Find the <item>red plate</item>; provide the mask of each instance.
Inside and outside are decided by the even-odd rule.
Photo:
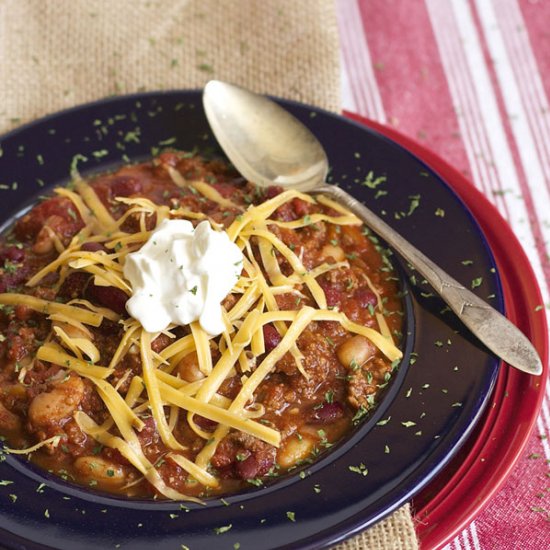
[[[435,480],[414,499],[416,530],[423,550],[439,548],[447,543],[471,522],[503,484],[526,446],[540,409],[548,376],[547,367],[542,377],[531,376],[504,365],[499,374],[493,395],[492,405],[480,421],[477,429],[456,457]],[[544,309],[535,311],[543,302],[537,282],[529,261],[519,242],[506,222],[492,204],[460,173],[432,152],[398,132],[352,113],[344,112],[345,115],[372,128],[408,149],[436,171],[453,189],[469,208],[483,231],[495,257],[502,283],[508,318],[526,334],[539,352],[544,365],[548,365],[548,331]]]

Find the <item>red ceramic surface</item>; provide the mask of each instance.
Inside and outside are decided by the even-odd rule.
[[[492,404],[474,433],[458,455],[435,480],[413,500],[417,534],[424,550],[439,548],[446,544],[473,520],[503,484],[527,444],[541,405],[548,376],[548,367],[541,378],[527,375],[504,365],[500,372],[494,392]],[[548,331],[544,309],[539,308],[542,298],[529,261],[513,232],[494,206],[461,174],[432,152],[396,131],[351,113],[344,113],[349,117],[366,125],[389,137],[415,154],[439,174],[453,189],[469,208],[486,236],[496,260],[502,281],[508,317],[528,336],[538,350],[544,365],[548,365]]]

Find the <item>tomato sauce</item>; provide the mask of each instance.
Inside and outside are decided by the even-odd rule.
[[[172,461],[165,458],[168,451],[148,410],[139,414],[145,426],[136,433],[147,459],[153,464],[166,484],[183,493],[203,498],[213,494],[225,494],[266,483],[285,472],[315,460],[354,427],[376,403],[395,367],[370,341],[347,332],[338,322],[313,320],[295,343],[303,356],[304,377],[290,353],[285,354],[257,389],[254,400],[265,412],[259,421],[280,431],[282,444],[278,449],[245,433],[233,430],[221,441],[210,463],[210,471],[220,479],[219,489],[206,489]],[[131,497],[158,497],[157,492],[118,451],[100,444],[81,430],[73,418],[75,411],[84,411],[99,424],[109,421],[109,413],[91,381],[61,366],[36,359],[35,353],[46,340],[57,339],[46,316],[24,305],[0,306],[0,432],[12,448],[25,448],[59,435],[55,444],[46,445],[30,455],[32,461],[69,481]],[[308,271],[323,263],[347,262],[345,266],[328,271],[317,278],[329,306],[342,312],[353,322],[378,330],[376,313],[380,296],[385,317],[396,342],[400,342],[403,311],[397,278],[376,241],[364,227],[317,222],[298,229],[270,226],[270,230],[298,255]],[[224,163],[178,152],[167,152],[147,163],[120,167],[116,172],[96,176],[88,182],[115,220],[129,208],[116,197],[145,197],[158,204],[200,212],[227,228],[250,204],[259,204],[283,191],[276,187],[262,189],[246,181]],[[66,246],[85,225],[72,201],[64,196],[51,196],[33,207],[0,239],[0,292],[23,293],[65,303],[74,299],[85,299],[98,306],[109,308],[126,319],[126,293],[113,287],[97,286],[90,274],[74,269],[60,283],[57,272],[46,276],[36,287],[25,286],[30,277],[58,257],[60,245]],[[88,327],[101,355],[101,365],[109,363],[123,335],[121,324],[105,319],[99,328]],[[132,348],[115,367],[110,381],[124,398],[134,375],[141,374],[140,352]],[[188,188],[175,185],[166,167],[176,168],[187,181],[202,180],[241,208],[225,208]],[[295,199],[280,206],[271,219],[290,222],[318,212],[338,216],[328,207]],[[187,448],[187,457],[192,460],[206,443],[189,426],[181,410],[172,434]],[[315,303],[305,284],[298,292],[276,295],[280,310],[296,310]],[[201,376],[195,352],[183,357],[174,373],[190,382]],[[226,379],[218,393],[232,400],[242,386],[240,372]],[[263,328],[266,355],[280,344],[281,335],[271,323]],[[205,432],[213,432],[217,424],[197,415],[194,422]],[[162,333],[152,344],[158,353],[173,341]],[[82,249],[108,252],[104,242],[86,242]],[[127,232],[139,231],[139,220],[129,217],[122,227]],[[293,270],[278,252],[277,256],[283,274],[290,275]],[[174,329],[177,338],[191,333],[187,326]],[[236,302],[236,297],[230,294],[223,304],[228,309]],[[263,357],[251,357],[252,370]],[[214,363],[221,353],[213,346],[212,351]],[[252,239],[253,252],[257,254],[256,242]]]

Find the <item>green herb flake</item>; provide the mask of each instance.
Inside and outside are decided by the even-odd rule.
[[[410,421],[401,422],[401,424],[405,427],[411,427],[416,426],[416,422]]]
[[[419,195],[412,195],[408,197],[410,200],[409,209],[407,213],[407,216],[411,216],[414,212],[420,205],[420,200],[421,196]]]
[[[0,486],[7,486],[13,484],[14,482],[10,480],[0,480]]]
[[[388,418],[381,420],[375,425],[379,426],[383,426],[387,424],[391,419],[391,416],[388,416]]]
[[[89,159],[83,155],[79,154],[77,154],[73,156],[73,157],[70,164],[70,173],[72,177],[74,177],[78,176],[78,163],[81,162],[85,162]]]
[[[362,463],[358,466],[349,466],[348,468],[351,472],[359,474],[363,476],[369,475],[368,474],[368,470],[364,463]]]
[[[365,186],[371,189],[375,189],[376,188],[380,185],[386,182],[387,180],[386,176],[380,176],[375,178],[373,171],[370,171],[367,175],[363,182],[361,182],[361,185]]]
[[[228,531],[232,528],[232,524],[230,524],[223,526],[214,528],[214,530],[215,534],[219,535],[224,533]]]
[[[287,518],[291,521],[294,522],[296,521],[295,516],[295,512],[289,511],[287,511],[286,514]]]
[[[483,279],[482,277],[476,277],[478,278],[474,278],[471,283],[471,288],[474,289],[482,285]]]
[[[435,212],[435,216],[440,217],[445,217],[445,210],[441,208],[437,208]]]
[[[214,71],[213,67],[210,65],[206,63],[202,63],[198,65],[197,64],[197,69],[202,72],[209,73],[207,74],[212,74]]]
[[[194,295],[198,294],[197,293],[198,287],[196,284],[192,289],[188,290]]]
[[[355,425],[359,423],[368,413],[368,409],[362,405],[361,405],[357,411],[352,419],[352,421]]]
[[[260,487],[263,485],[263,481],[259,478],[254,478],[256,479],[248,479],[247,482],[255,486]]]

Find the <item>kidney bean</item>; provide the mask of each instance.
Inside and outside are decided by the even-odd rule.
[[[114,178],[111,184],[111,188],[112,196],[115,197],[119,196],[126,197],[142,192],[142,183],[138,180],[133,177],[129,176],[119,176]]]
[[[18,267],[13,273],[4,272],[0,280],[0,292],[5,292],[17,286],[28,277],[29,271],[29,267],[24,265]]]
[[[151,347],[154,351],[158,353],[168,346],[173,340],[168,335],[164,334],[161,334],[151,342]]]
[[[260,466],[254,455],[250,454],[245,460],[239,461],[237,460],[235,464],[235,472],[236,476],[242,479],[252,479],[257,477]]]
[[[342,292],[335,286],[329,283],[325,282],[319,282],[320,285],[324,291],[327,303],[327,306],[332,307],[339,305],[342,300],[344,296]]]
[[[283,192],[283,187],[281,186],[274,185],[267,187],[267,188],[265,192],[266,199],[270,199],[273,198]]]
[[[263,330],[265,349],[268,354],[270,352],[281,342],[282,338],[276,328],[271,324],[267,324],[263,326]]]
[[[236,476],[242,479],[252,479],[266,474],[273,465],[274,461],[271,456],[261,453],[253,453],[244,460],[235,462],[234,469]]]
[[[295,197],[292,201],[292,206],[297,217],[301,218],[305,216],[309,213],[310,207],[309,209],[309,204],[302,200]]]
[[[27,306],[25,305],[19,304],[15,306],[15,317],[19,320],[23,321],[27,321],[32,318],[35,314],[35,311]]]
[[[320,405],[322,406],[315,407],[310,410],[307,418],[310,423],[317,424],[327,424],[339,419],[344,415],[344,406],[339,402],[336,401],[332,403],[325,402]]]
[[[7,260],[7,261],[15,263],[20,263],[24,260],[25,256],[25,251],[14,246],[15,247],[9,247],[4,249],[0,254],[0,262],[3,263]]]
[[[86,297],[91,301],[100,305],[108,308],[121,315],[125,314],[126,310],[125,306],[128,299],[127,295],[120,289],[113,287],[96,286],[95,284],[88,284],[85,291]]]
[[[374,293],[368,289],[362,288],[355,291],[354,297],[362,308],[368,308],[369,305],[373,307],[377,305],[377,299]]]
[[[195,414],[197,415],[194,415],[194,420],[197,425],[200,428],[204,430],[209,432],[214,430],[218,425],[218,423],[211,420],[200,415]]]
[[[87,242],[82,244],[81,249],[83,251],[96,252],[101,251],[108,252],[107,248],[102,244],[97,242]]]
[[[285,203],[275,210],[275,218],[281,221],[293,221],[297,219],[296,214],[290,203]]]
[[[257,476],[262,476],[268,473],[273,466],[275,462],[275,454],[268,454],[268,452],[260,452],[255,452],[254,456],[259,465],[259,468],[257,472]]]
[[[157,431],[155,422],[153,416],[144,419],[144,425],[141,431],[137,432],[137,436],[140,441],[141,445],[145,447],[157,442],[159,436]]]

